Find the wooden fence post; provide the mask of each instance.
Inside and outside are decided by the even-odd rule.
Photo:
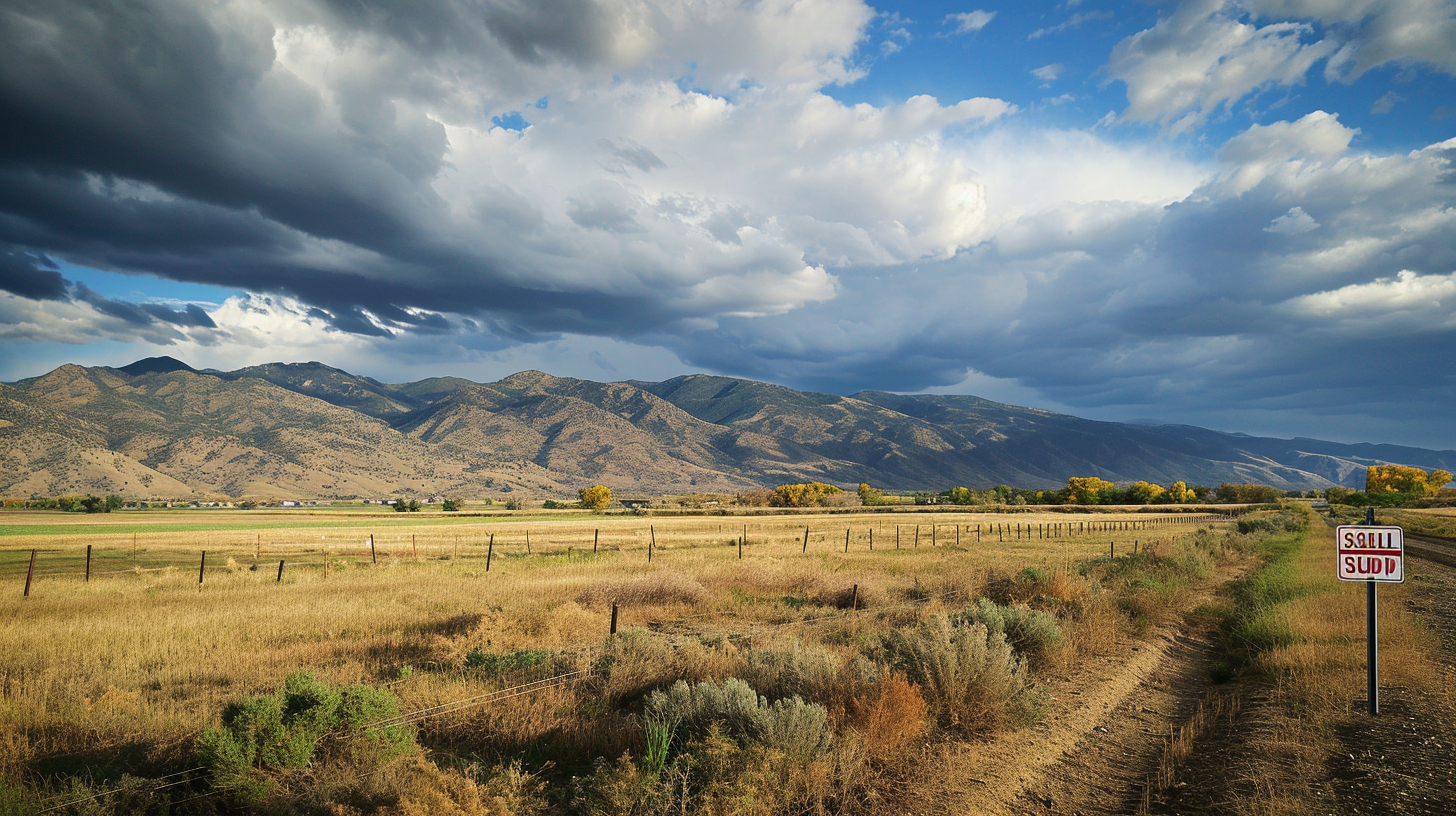
[[[526,548],[528,556],[532,554],[532,550],[530,540],[530,534],[528,529],[525,534],[525,538]]]
[[[375,547],[374,535],[371,532],[369,539],[371,554],[371,562],[377,565],[377,555]]]
[[[204,549],[201,554],[199,569],[199,575],[198,579],[199,587],[199,591],[201,591],[203,582],[205,566],[205,560],[206,552]]]
[[[1110,558],[1115,559],[1115,542],[1109,542],[1109,548]]]
[[[655,525],[650,525],[650,537],[648,553],[648,563],[651,563],[655,546]]]
[[[92,545],[88,544],[86,548],[85,573],[85,581],[89,583],[91,571],[92,549]]]
[[[869,551],[873,552],[874,546],[874,528],[872,525],[869,529]]]
[[[415,534],[412,534],[411,538],[412,542],[412,555],[415,560],[418,561],[417,539]]]
[[[491,532],[488,545],[487,560],[485,571],[489,573],[493,554],[493,548],[494,534]]]
[[[618,605],[614,602],[611,608],[611,614],[609,631],[609,635],[616,635],[618,628]]]
[[[850,529],[847,528],[846,530],[844,551],[847,555],[849,549],[850,539]]]
[[[851,604],[851,611],[857,610],[858,592],[858,584],[854,584],[852,589]]]
[[[807,545],[809,541],[809,528],[806,524],[804,535],[802,553],[807,553]]]
[[[280,583],[283,575],[284,567],[284,560],[280,558],[277,574],[276,583]]]
[[[28,597],[31,589],[37,550],[32,548],[29,562],[24,589],[23,597]]]
[[[593,554],[598,554],[599,532],[599,528],[594,530]]]

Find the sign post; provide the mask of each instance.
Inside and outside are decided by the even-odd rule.
[[[1337,578],[1342,581],[1362,581],[1366,582],[1367,612],[1367,711],[1370,716],[1378,715],[1377,583],[1404,583],[1404,569],[1403,529],[1399,527],[1375,525],[1373,508],[1367,508],[1366,525],[1343,525],[1336,528],[1337,560]]]

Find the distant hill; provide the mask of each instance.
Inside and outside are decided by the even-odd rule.
[[[202,371],[162,356],[115,368],[66,365],[46,375],[0,386],[0,496],[101,492],[140,497],[226,496],[259,498],[446,494],[473,498],[520,491],[539,496],[564,496],[595,482],[633,493],[732,491],[812,479],[852,487],[862,481],[888,489],[943,489],[950,486],[1060,487],[1073,475],[1095,475],[1114,481],[1261,482],[1289,489],[1362,484],[1366,465],[1388,462],[1456,470],[1456,453],[1395,446],[1260,438],[1184,426],[1099,422],[967,396],[902,395],[870,391],[848,396],[808,392],[747,380],[694,374],[661,382],[601,383],[526,371],[491,384],[446,377],[391,385],[318,363],[268,364],[228,372]]]

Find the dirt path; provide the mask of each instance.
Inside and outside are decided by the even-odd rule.
[[[1213,633],[1184,624],[1171,626],[1112,655],[1084,665],[1073,675],[1055,684],[1049,715],[1037,727],[997,739],[988,745],[969,747],[956,765],[983,768],[964,792],[964,812],[983,814],[1042,814],[1057,816],[1134,813],[1142,803],[1150,775],[1155,778],[1172,732],[1193,717],[1206,693],[1213,648]],[[1218,588],[1241,573],[1230,569],[1213,585],[1192,597],[1189,609],[1213,598]]]

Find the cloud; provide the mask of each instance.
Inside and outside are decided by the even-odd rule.
[[[44,255],[20,251],[11,251],[0,249],[0,290],[33,299],[52,300],[63,298],[66,293],[65,282],[52,260]]]
[[[893,106],[845,105],[822,93],[823,86],[859,76],[852,60],[875,13],[861,2],[555,2],[544,5],[486,2],[480,16],[444,0],[366,14],[340,4],[240,1],[224,6],[177,5],[156,0],[127,10],[83,11],[73,4],[36,2],[7,11],[0,70],[0,115],[16,123],[0,166],[1,238],[22,252],[51,252],[73,263],[290,295],[318,309],[336,329],[375,335],[394,326],[426,327],[411,314],[451,312],[497,322],[524,336],[572,330],[631,336],[722,314],[776,314],[825,296],[837,264],[902,262],[945,256],[980,241],[982,209],[973,170],[939,147],[947,136],[1015,112],[1001,100],[915,97]],[[11,273],[5,279],[28,293],[55,292],[54,275]],[[490,120],[527,110],[531,127],[512,132]],[[157,317],[119,305],[97,304],[123,321]],[[759,280],[764,291],[732,291],[714,282]],[[803,285],[804,269],[824,269],[819,284]]]
[[[1160,19],[1155,26],[1124,39],[1113,50],[1106,70],[1110,78],[1126,83],[1129,104],[1122,117],[1133,121],[1157,121],[1174,133],[1184,132],[1220,110],[1263,88],[1301,84],[1314,63],[1330,54],[1335,46],[1327,41],[1305,42],[1315,32],[1310,25],[1298,22],[1272,22],[1263,26],[1239,19],[1239,7],[1219,0],[1193,0],[1180,4],[1171,15]]]
[[[1287,213],[1274,219],[1269,226],[1264,228],[1266,232],[1289,235],[1299,235],[1319,228],[1320,224],[1300,207],[1294,206]]]
[[[1373,103],[1369,111],[1374,114],[1387,114],[1393,110],[1397,104],[1406,101],[1405,97],[1393,91],[1388,91]]]
[[[1062,23],[1054,26],[1041,28],[1034,31],[1028,36],[1029,40],[1038,39],[1045,36],[1079,28],[1085,23],[1100,20],[1111,19],[1115,16],[1110,10],[1102,10],[1082,13],[1075,13]]]
[[[1372,433],[1429,445],[1456,442],[1440,418],[1456,387],[1429,373],[1450,370],[1446,351],[1456,342],[1450,293],[1456,261],[1456,208],[1446,182],[1456,153],[1456,139],[1409,153],[1381,154],[1355,150],[1335,116],[1322,114],[1251,128],[1228,145],[1211,168],[1184,167],[1170,154],[1164,184],[1116,191],[1096,175],[1042,191],[1039,180],[1013,171],[1035,166],[1029,155],[1057,157],[1063,164],[1045,169],[1047,177],[1120,171],[1110,166],[1121,152],[1131,166],[1153,169],[1157,155],[1078,136],[1023,145],[1017,156],[1011,136],[987,136],[974,157],[999,156],[1007,171],[980,160],[990,212],[988,241],[949,259],[919,265],[890,291],[870,268],[840,269],[841,293],[832,301],[756,322],[728,321],[671,345],[687,362],[843,392],[865,387],[911,390],[966,382],[967,370],[1042,393],[1051,402],[1115,416],[1177,415],[1183,421],[1278,433],[1372,438]],[[1349,379],[1351,365],[1370,367],[1369,389]]]
[[[1055,63],[1040,67],[1031,71],[1032,75],[1046,83],[1050,83],[1056,80],[1065,69],[1065,65],[1061,63]]]
[[[1129,107],[1123,117],[1137,121],[1157,121],[1173,132],[1184,132],[1219,111],[1265,89],[1301,85],[1312,68],[1323,59],[1326,80],[1352,83],[1374,67],[1388,64],[1419,65],[1456,76],[1456,3],[1449,0],[1398,0],[1334,2],[1319,0],[1186,0],[1153,27],[1124,39],[1114,48],[1107,70],[1109,77],[1127,84]],[[1401,98],[1391,92],[1375,104],[1374,113],[1387,113]]]
[[[989,12],[982,10],[976,10],[968,12],[948,14],[943,20],[943,24],[954,24],[951,35],[961,35],[975,33],[987,26],[995,17],[997,12],[993,11]]]

